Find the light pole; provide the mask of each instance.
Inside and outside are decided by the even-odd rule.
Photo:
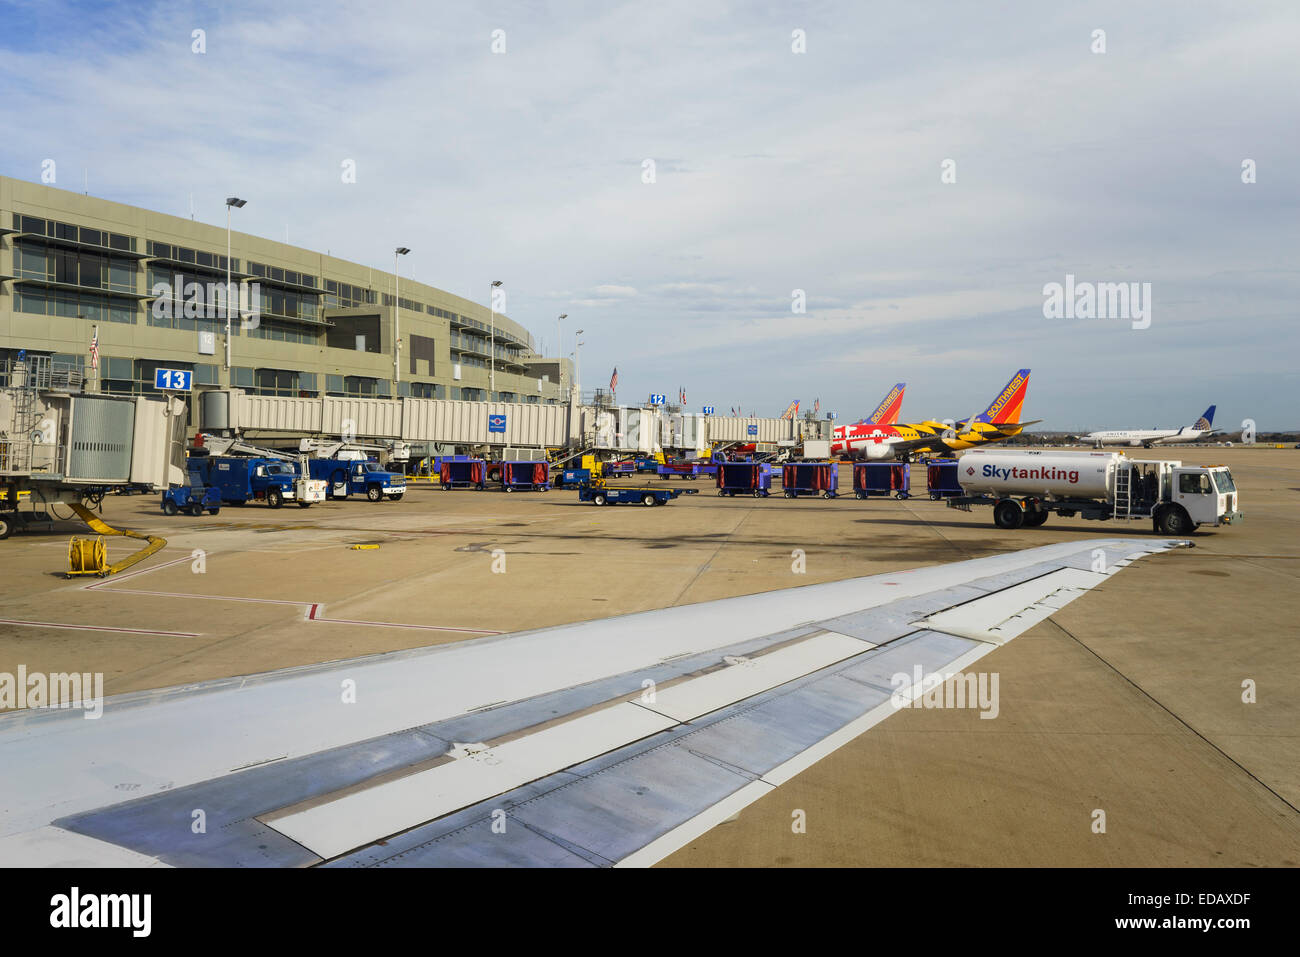
[[[231,381],[231,302],[232,298],[231,217],[231,208],[241,208],[246,205],[246,201],[237,197],[229,197],[225,200],[227,211],[227,237],[226,294],[225,365],[228,386],[234,385]],[[173,290],[173,298],[177,292]]]
[[[580,347],[584,344],[579,338],[582,334],[584,330],[578,329],[575,334],[575,384],[578,390],[579,400],[581,404],[581,387],[580,364]]]
[[[491,284],[489,300],[490,316],[490,330],[489,367],[490,371],[489,392],[488,401],[495,401],[495,344],[494,323],[495,311],[494,290],[502,285],[502,281],[494,280]]]
[[[562,368],[563,350],[562,327],[562,320],[567,319],[567,314],[560,314],[557,318],[557,340],[556,351],[558,359],[557,362],[557,376],[561,397],[563,394],[563,379]]]
[[[400,310],[398,257],[409,253],[410,249],[406,247],[396,247],[394,253],[394,330],[393,334],[394,342],[394,383],[396,392],[396,387],[400,382]]]

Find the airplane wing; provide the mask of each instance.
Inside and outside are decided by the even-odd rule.
[[[661,859],[873,726],[932,685],[917,676],[958,673],[1141,556],[1188,544],[1179,540],[1107,538],[1049,545],[981,559],[665,609],[570,625],[108,698],[98,721],[72,710],[27,710],[0,717],[0,827],[0,863],[13,866],[583,866],[646,865]]]

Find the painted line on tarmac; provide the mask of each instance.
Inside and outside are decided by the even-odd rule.
[[[326,605],[318,602],[182,593],[137,589],[114,588],[110,591],[115,594],[225,601],[262,604],[289,605],[304,607],[304,620],[318,623],[426,630],[491,636],[503,633],[494,630],[412,623],[399,623],[367,620],[335,619],[322,616]],[[188,556],[128,574],[116,579],[108,579],[82,586],[86,590],[91,590],[174,565],[191,561]],[[156,634],[185,636],[180,633],[166,632],[141,632]],[[91,627],[87,626],[66,626],[71,627]]]
[[[0,618],[0,624],[33,627],[120,633],[157,636],[194,638],[202,637],[202,633],[191,633],[118,627],[36,621],[30,621]]]

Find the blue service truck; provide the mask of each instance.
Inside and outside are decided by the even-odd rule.
[[[405,475],[387,470],[374,461],[367,459],[325,458],[312,458],[307,460],[310,478],[326,481],[326,497],[343,499],[353,494],[364,495],[373,503],[386,499],[401,500],[406,489]]]
[[[205,485],[217,489],[224,504],[242,505],[250,501],[262,501],[272,508],[278,508],[287,502],[295,502],[302,508],[308,507],[315,501],[323,500],[324,495],[319,483],[302,481],[292,462],[279,459],[248,456],[192,456],[187,459],[187,470],[199,474]]]

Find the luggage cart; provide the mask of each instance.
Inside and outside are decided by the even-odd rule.
[[[599,506],[610,504],[641,504],[645,506],[661,506],[684,494],[698,494],[697,489],[679,487],[619,486],[608,486],[603,483],[592,482],[578,487],[579,501]]]
[[[931,500],[939,500],[962,495],[963,491],[958,481],[957,472],[958,463],[956,459],[928,459],[923,461],[927,469],[927,488]]]
[[[544,462],[528,461],[502,461],[501,466],[501,480],[505,492],[524,491],[545,491],[550,488],[548,464]]]
[[[727,462],[718,464],[717,477],[717,487],[719,496],[734,496],[738,494],[749,494],[755,497],[766,497],[770,496],[771,472],[771,465],[767,463],[747,462]]]
[[[701,465],[697,462],[667,462],[658,466],[657,471],[661,480],[666,480],[673,476],[696,481],[701,473]]]
[[[837,463],[826,461],[806,461],[785,464],[782,469],[782,482],[785,498],[792,498],[803,496],[821,496],[828,499],[837,497],[838,479],[838,468]]]
[[[482,491],[486,488],[486,464],[484,460],[465,457],[444,457],[439,464],[440,484],[445,491],[454,488],[475,488]]]
[[[864,499],[870,496],[892,496],[900,500],[910,498],[910,464],[895,462],[867,462],[854,464],[854,493],[856,498]]]

